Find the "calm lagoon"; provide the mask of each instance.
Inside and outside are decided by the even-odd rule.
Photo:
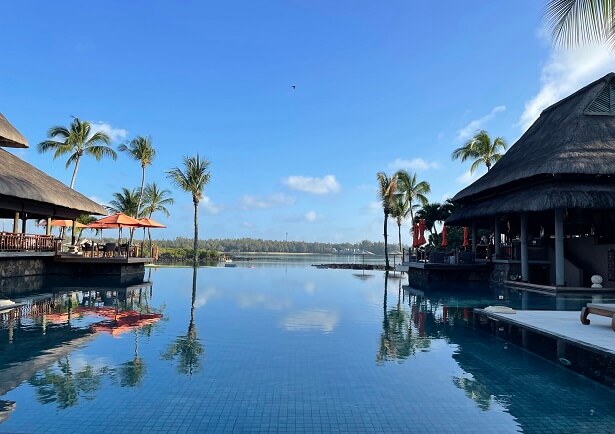
[[[615,426],[615,391],[469,326],[471,308],[497,303],[497,294],[487,289],[473,291],[442,287],[421,295],[401,289],[406,280],[382,272],[316,269],[303,260],[286,263],[245,263],[233,268],[215,267],[193,268],[159,268],[145,271],[152,284],[127,296],[121,291],[66,287],[65,292],[46,298],[47,314],[32,309],[16,319],[0,321],[0,415],[2,432],[170,432],[199,431],[226,432],[608,432]],[[137,311],[149,318],[140,323],[122,322],[122,311]],[[123,327],[109,325],[115,311]],[[547,306],[550,301],[534,297],[535,306]]]

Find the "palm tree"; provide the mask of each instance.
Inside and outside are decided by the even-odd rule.
[[[611,47],[615,47],[615,3],[610,0],[548,0],[545,12],[545,19],[547,26],[551,28],[553,40],[556,44],[566,47],[570,47],[594,43],[609,43]]]
[[[123,213],[134,218],[138,218],[137,211],[137,207],[139,194],[137,188],[130,190],[126,188],[122,188],[122,191],[113,193],[113,198],[106,207],[109,212],[116,213]]]
[[[90,215],[85,214],[81,214],[76,220],[78,222],[82,224],[87,226],[89,224],[97,220],[96,219],[96,218]],[[75,232],[77,233],[77,237],[76,244],[80,244],[79,243],[83,234],[83,231],[89,228],[75,228]],[[98,234],[99,229],[95,229],[95,234]]]
[[[391,211],[391,215],[395,218],[398,226],[398,231],[399,249],[400,253],[402,250],[401,229],[402,221],[407,217],[410,211],[409,203],[405,199],[404,195],[400,194],[396,194],[393,199]]]
[[[507,144],[503,137],[498,137],[492,142],[490,137],[485,130],[481,130],[463,146],[454,150],[451,156],[453,160],[459,159],[463,162],[469,159],[474,159],[469,172],[472,173],[482,165],[486,165],[487,171],[504,155],[499,151],[506,151]]]
[[[92,134],[90,123],[75,117],[69,128],[58,126],[54,126],[48,130],[48,136],[50,140],[46,140],[38,144],[38,149],[39,153],[50,151],[54,151],[53,160],[69,153],[70,155],[66,163],[66,169],[74,162],[74,169],[69,188],[73,188],[81,157],[85,155],[93,156],[98,161],[107,156],[116,159],[117,155],[113,149],[107,146],[111,141],[110,137],[105,133],[100,131]],[[61,141],[51,139],[60,138]]]
[[[424,205],[416,214],[417,218],[425,220],[425,227],[431,234],[436,236],[438,235],[437,230],[435,224],[440,221],[442,221],[442,204],[436,202],[432,202]]]
[[[170,213],[166,206],[174,204],[174,199],[168,196],[172,193],[166,189],[159,189],[155,182],[145,186],[143,208],[141,214],[150,218],[156,212],[162,212],[165,216],[169,217]],[[150,250],[151,255],[152,242],[150,229],[148,227],[148,234]]]
[[[194,264],[196,265],[198,261],[197,246],[198,248],[198,205],[203,196],[205,185],[209,183],[211,174],[208,169],[210,164],[208,160],[200,158],[198,153],[195,157],[183,157],[184,169],[177,167],[166,172],[169,179],[179,188],[191,194],[194,206]]]
[[[139,215],[144,194],[145,171],[147,166],[151,165],[156,154],[156,152],[152,145],[152,141],[150,137],[137,136],[130,142],[128,146],[126,144],[122,144],[117,148],[121,152],[125,152],[135,160],[140,162],[142,170],[142,175],[140,193],[138,203],[137,202],[136,214]]]
[[[384,215],[384,248],[386,265],[386,269],[389,270],[388,245],[388,237],[387,230],[388,218],[391,213],[392,206],[394,197],[395,197],[397,188],[397,178],[395,175],[391,177],[382,172],[378,172],[377,175],[378,184],[379,184],[378,194],[382,204]]]
[[[405,170],[400,170],[395,175],[398,180],[398,192],[404,195],[405,200],[408,204],[411,217],[411,224],[414,225],[414,215],[413,211],[414,207],[414,202],[416,201],[423,205],[427,204],[428,202],[426,195],[431,192],[430,185],[427,181],[418,181],[415,173],[411,175]]]

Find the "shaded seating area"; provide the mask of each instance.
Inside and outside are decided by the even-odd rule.
[[[2,148],[28,148],[28,141],[8,121],[4,116],[0,114],[0,182],[0,218],[13,220],[12,232],[1,232],[0,237],[0,252],[52,252],[61,250],[62,244],[56,242],[51,234],[51,219],[65,219],[73,223],[81,214],[104,215],[106,210],[100,205],[16,156]],[[46,221],[46,234],[27,234],[27,222],[34,222],[38,224],[41,220]],[[71,244],[75,244],[74,239]]]

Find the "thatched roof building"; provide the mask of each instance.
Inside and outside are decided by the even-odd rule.
[[[28,144],[27,140],[12,126],[4,116],[0,112],[0,147],[28,148]]]
[[[13,218],[16,212],[21,213],[22,219],[25,215],[29,218],[43,218],[52,217],[74,219],[82,214],[106,214],[105,209],[100,205],[14,155],[0,148],[0,218]],[[0,146],[6,146],[5,143],[22,143],[26,148],[27,142],[19,132],[0,114]]]
[[[495,259],[520,260],[522,281],[535,280],[529,266],[534,246],[543,246],[536,264],[552,263],[549,276],[543,276],[542,280],[554,282],[556,286],[567,284],[585,286],[592,274],[608,275],[609,285],[615,285],[615,73],[609,73],[544,110],[536,121],[485,175],[458,193],[452,200],[457,206],[455,211],[447,220],[447,224],[472,226],[472,250],[476,252],[477,228],[490,229],[493,234]],[[500,242],[506,243],[509,252],[519,250],[519,256],[502,252]]]
[[[481,178],[455,195],[453,201],[462,207],[446,221],[453,224],[467,224],[469,220],[520,211],[541,211],[563,208],[615,209],[615,73],[610,73],[544,110],[536,121],[490,170]]]

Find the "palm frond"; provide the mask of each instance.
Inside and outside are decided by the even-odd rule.
[[[613,37],[613,24],[614,4],[613,0],[551,0],[546,4],[545,15],[545,23],[550,30],[555,44],[564,47],[568,48],[586,44],[606,42]]]

